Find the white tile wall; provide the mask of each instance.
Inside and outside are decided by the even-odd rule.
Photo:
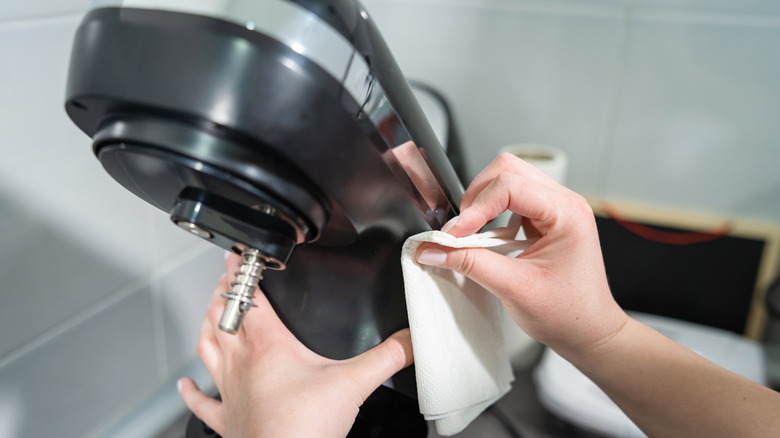
[[[453,104],[466,147],[472,176],[492,159],[502,145],[515,142],[538,142],[556,145],[569,155],[568,185],[581,193],[701,210],[724,215],[780,222],[780,182],[775,166],[780,159],[780,135],[775,122],[780,112],[780,55],[773,48],[780,45],[780,6],[774,1],[645,0],[598,2],[483,0],[438,1],[370,0],[363,1],[385,36],[403,71],[410,77],[439,87]]]
[[[38,1],[0,6],[0,155],[0,437],[84,436],[125,411],[195,357],[195,340],[208,299],[223,267],[222,252],[172,225],[166,214],[150,207],[119,186],[105,173],[91,151],[91,141],[71,123],[64,112],[64,88],[72,38],[80,19],[78,12],[89,2]],[[172,311],[164,307],[171,293],[178,293],[183,302]],[[197,306],[198,312],[184,313]],[[199,280],[193,283],[190,272]]]
[[[151,303],[148,287],[142,287],[109,304],[90,311],[59,334],[51,337],[28,353],[0,367],[0,437],[83,437],[98,425],[125,409],[155,388],[157,379],[154,361]]]
[[[115,226],[129,227],[145,221],[145,212],[129,201],[129,196],[106,179],[90,152],[88,139],[69,124],[63,110],[64,80],[70,42],[77,20],[72,18],[29,21],[26,25],[6,24],[0,26],[0,53],[7,67],[0,71],[0,130],[3,140],[0,145],[0,198],[3,202],[3,252],[3,282],[0,288],[7,306],[3,306],[0,323],[4,329],[0,342],[0,354],[6,353],[132,279],[149,267],[143,254],[148,238],[123,236],[116,232]],[[29,326],[30,330],[12,329]]]
[[[646,0],[368,0],[364,1],[408,76],[438,87],[451,102],[464,140],[471,175],[488,163],[502,145],[515,142],[545,142],[565,150],[570,155],[569,185],[584,193],[674,205],[780,221],[780,178],[775,168],[780,159],[780,54],[780,7],[776,1]],[[110,180],[91,154],[89,140],[70,123],[63,110],[64,85],[71,39],[87,0],[31,0],[0,5],[0,191],[0,437],[83,436],[104,427],[194,359],[197,334],[208,299],[223,268],[222,252],[171,226],[165,214],[152,209]]]
[[[91,151],[91,140],[76,128],[64,112],[65,83],[71,43],[79,18],[74,16],[13,23],[0,26],[0,51],[6,64],[14,67],[0,70],[0,83],[7,84],[0,89],[0,127],[4,140],[0,145],[0,152],[6,158],[0,162],[0,192],[22,204],[32,215],[98,254],[109,259],[115,258],[117,251],[121,251],[123,268],[137,275],[150,270],[154,261],[148,257],[147,248],[153,241],[149,229],[153,209],[108,178]]]
[[[603,187],[605,195],[621,198],[640,198],[651,202],[678,205],[728,215],[736,214],[780,220],[780,173],[777,169],[780,147],[780,54],[777,50],[780,39],[780,20],[774,26],[742,19],[731,23],[713,22],[706,17],[679,22],[673,13],[660,15],[654,10],[639,8],[636,12],[629,37],[631,50],[627,52],[622,92],[616,108],[617,113],[612,149],[604,177]]]
[[[213,245],[204,240],[197,238],[173,224],[168,214],[160,210],[150,208],[150,213],[148,219],[148,223],[150,226],[149,235],[153,244],[153,253],[151,259],[154,266],[158,268],[163,267],[163,272],[167,272],[171,268],[165,264],[173,260],[180,258],[181,256],[188,257],[214,247]],[[212,281],[216,282],[219,277],[215,277]]]
[[[120,260],[104,258],[45,222],[24,208],[12,198],[0,197],[0,280],[0,303],[0,358],[8,354],[39,336],[55,325],[72,316],[117,288],[132,281],[135,276],[123,269]]]

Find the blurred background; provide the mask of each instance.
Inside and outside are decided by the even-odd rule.
[[[364,2],[408,78],[434,86],[449,102],[461,135],[468,175],[473,178],[507,143],[530,142],[554,145],[569,155],[567,186],[590,197],[646,203],[776,224],[780,222],[780,3],[770,0],[539,0],[368,0]],[[168,218],[112,181],[92,154],[89,139],[71,123],[62,107],[71,40],[89,0],[16,0],[0,5],[0,274],[0,437],[104,436],[133,415],[157,405],[152,415],[177,417],[181,404],[152,405],[161,393],[175,393],[174,380],[186,374],[208,382],[194,352],[199,329],[212,290],[223,270],[223,252],[173,226]]]

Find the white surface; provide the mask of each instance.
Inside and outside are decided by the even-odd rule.
[[[417,264],[415,252],[422,242],[432,242],[454,248],[475,247],[487,248],[503,254],[520,251],[526,247],[526,242],[514,240],[517,230],[504,228],[462,238],[456,238],[439,231],[424,232],[408,238],[403,248],[401,260],[403,271],[407,307],[415,358],[415,367],[420,410],[427,420],[434,420],[439,434],[450,435],[460,432],[486,408],[508,392],[514,379],[508,355],[504,348],[500,318],[500,302],[491,294],[461,274],[449,270]]]
[[[10,363],[0,366],[0,418],[13,418],[12,430],[4,430],[8,425],[0,422],[0,432],[4,438],[41,437],[84,437],[96,426],[154,390],[157,380],[154,358],[154,339],[149,291],[145,286],[114,302],[95,310],[56,335],[43,341],[28,353]]]
[[[535,372],[534,376],[540,400],[547,409],[575,425],[587,430],[614,437],[645,437],[641,431],[617,406],[608,396],[589,379],[572,365],[552,350],[547,349]],[[658,316],[632,312],[633,317],[675,341],[689,348],[712,362],[761,384],[766,384],[766,371],[764,365],[763,351],[760,345],[741,336],[723,330]]]

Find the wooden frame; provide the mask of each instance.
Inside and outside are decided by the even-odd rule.
[[[761,340],[767,319],[767,311],[765,301],[766,293],[773,280],[777,278],[780,259],[780,226],[773,224],[757,221],[729,218],[712,214],[620,201],[608,201],[592,198],[588,200],[597,217],[601,217],[638,224],[638,226],[665,227],[689,231],[706,236],[707,232],[716,236],[720,234],[732,237],[764,241],[763,253],[760,257],[760,262],[744,331],[744,335],[754,340]]]

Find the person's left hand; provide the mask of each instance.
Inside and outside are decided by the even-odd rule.
[[[224,276],[217,286],[201,330],[198,353],[221,395],[221,402],[201,392],[190,378],[183,378],[178,383],[183,400],[192,412],[223,437],[282,437],[297,436],[346,437],[363,402],[381,384],[398,371],[410,365],[413,359],[409,329],[399,331],[372,349],[352,359],[338,361],[325,358],[312,352],[296,339],[280,320],[261,291],[254,293],[256,306],[248,312],[239,331],[233,335],[220,331],[218,326],[226,298],[219,296],[230,288],[228,278]],[[226,261],[227,273],[236,272],[240,258],[234,255]]]

